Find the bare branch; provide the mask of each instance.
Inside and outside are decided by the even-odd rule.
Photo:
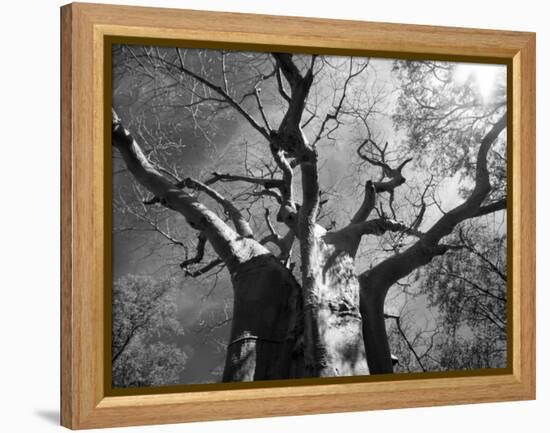
[[[353,78],[361,74],[368,66],[370,62],[367,62],[355,72],[353,72],[353,57],[350,57],[349,73],[344,83],[343,89],[338,103],[335,107],[331,107],[333,111],[326,114],[324,119],[314,140],[313,139],[313,144],[317,143],[322,137],[326,126],[328,122],[332,120],[337,122],[337,126],[329,131],[329,134],[336,129],[336,128],[340,123],[338,117],[343,106],[346,96],[347,89],[349,84]]]
[[[205,235],[201,232],[198,236],[198,240],[196,249],[196,253],[194,257],[185,260],[180,264],[180,268],[186,270],[189,265],[196,264],[201,262],[204,256],[206,243],[207,240]]]
[[[431,186],[433,181],[433,175],[432,175],[423,192],[420,199],[421,201],[420,210],[413,223],[411,226],[412,229],[417,230],[420,226],[423,220],[427,206],[425,201],[425,197],[427,193],[427,192]]]
[[[396,188],[401,185],[406,181],[402,174],[402,170],[408,163],[412,161],[412,157],[403,161],[397,168],[393,169],[386,163],[386,152],[388,145],[387,141],[383,147],[380,147],[376,142],[369,137],[362,142],[356,151],[359,157],[372,165],[382,168],[382,179],[374,184],[377,193],[387,192],[390,193],[390,200],[394,201],[391,196]],[[376,159],[361,151],[367,144],[371,144],[376,149],[379,154],[379,159]],[[387,181],[382,181],[386,178],[390,179]]]
[[[180,240],[176,239],[172,236],[166,231],[161,229],[157,223],[149,218],[137,212],[128,206],[126,210],[128,212],[135,217],[140,220],[144,222],[150,226],[152,231],[156,232],[167,240],[172,244],[184,248],[186,251],[187,249],[186,245]]]
[[[465,248],[476,256],[489,266],[490,269],[496,274],[504,281],[507,282],[507,275],[496,265],[486,257],[486,255],[478,251],[464,235],[462,228],[459,232],[459,237],[464,247]]]
[[[269,132],[263,127],[236,101],[221,87],[211,82],[205,78],[195,73],[184,66],[184,62],[181,53],[181,49],[176,49],[180,63],[179,65],[170,62],[165,59],[161,59],[164,63],[177,69],[213,90],[217,93],[230,105],[246,119],[250,125],[269,141],[270,137]]]
[[[264,215],[267,227],[271,234],[271,235],[275,236],[276,239],[279,239],[280,237],[274,228],[269,217],[270,213],[268,208],[265,208],[265,212]]]
[[[186,267],[185,272],[185,276],[188,276],[194,278],[201,276],[218,266],[223,264],[223,261],[220,259],[214,259],[209,263],[199,269],[194,271],[189,271]]]
[[[407,346],[411,352],[414,356],[419,366],[423,372],[426,372],[426,369],[423,364],[420,357],[417,353],[412,344],[411,344],[402,328],[400,321],[400,317],[395,315],[384,314],[384,318],[395,319],[396,327],[399,333],[405,342]]]
[[[261,115],[268,132],[269,133],[271,133],[271,127],[266,115],[263,104],[260,97],[261,89],[257,87],[254,92],[255,98]]]
[[[446,268],[442,268],[442,272],[449,277],[457,279],[466,283],[473,288],[478,291],[487,295],[492,298],[493,298],[502,302],[506,302],[506,298],[501,296],[496,295],[488,290],[484,289],[480,285],[473,281],[463,275],[453,272]]]

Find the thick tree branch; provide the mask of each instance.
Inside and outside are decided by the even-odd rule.
[[[265,244],[270,242],[276,245],[280,250],[279,259],[285,262],[285,266],[287,266],[290,255],[294,241],[295,237],[294,231],[291,228],[284,237],[279,235],[274,228],[269,217],[270,212],[266,207],[264,215],[267,226],[270,234],[263,238],[259,243]]]
[[[285,184],[284,180],[280,179],[264,178],[259,178],[239,175],[225,174],[215,172],[212,173],[212,177],[205,182],[204,181],[205,185],[211,185],[217,182],[243,182],[261,186],[267,189],[271,189],[275,188],[280,190],[282,194],[285,190]]]
[[[379,236],[387,232],[400,232],[417,236],[422,236],[422,234],[402,223],[386,218],[379,218],[366,221],[362,221],[349,225],[338,231],[328,233],[324,236],[325,242],[335,245],[337,249],[348,252],[353,258],[357,252],[362,236],[369,235],[374,235]]]
[[[328,233],[325,237],[329,243],[338,243],[343,240],[351,239],[356,240],[365,235],[380,235],[389,231],[394,232],[405,231],[409,229],[407,225],[385,218],[379,218],[366,221],[362,221],[354,224],[351,224],[338,231]]]
[[[363,201],[360,207],[352,218],[351,220],[351,224],[355,224],[366,220],[374,208],[376,204],[376,190],[374,185],[370,179],[365,185],[365,192]]]
[[[274,53],[272,54],[276,61],[279,69],[283,74],[289,84],[290,84],[291,88],[300,86],[303,78],[298,68],[292,59],[292,54],[284,53]]]
[[[475,186],[472,192],[466,201],[445,214],[432,227],[426,234],[426,242],[433,245],[443,237],[449,234],[458,223],[466,219],[476,217],[480,209],[483,202],[489,193],[491,188],[487,166],[487,155],[491,145],[502,131],[506,128],[507,114],[505,114],[498,120],[484,137],[481,142],[480,148],[478,152],[476,169]]]
[[[276,148],[276,146],[270,143],[270,150],[275,161],[277,165],[281,170],[283,174],[281,193],[282,194],[283,202],[289,205],[294,205],[293,177],[293,170],[291,165],[285,155],[285,151],[281,149]]]
[[[247,195],[253,197],[265,196],[274,198],[279,205],[283,205],[283,199],[281,195],[278,191],[265,189],[264,190],[254,191],[248,193],[246,192],[242,194]]]
[[[269,218],[269,209],[265,208],[265,216],[266,224],[270,233],[269,235],[260,240],[260,244],[264,245],[270,242],[276,245],[280,250],[279,259],[285,262],[285,266],[289,265],[287,264],[294,239],[294,234],[291,230],[283,237],[276,232]],[[185,276],[197,277],[202,275],[224,262],[220,259],[216,259],[207,264],[203,267],[195,271],[189,271],[189,265],[198,264],[203,260],[205,251],[206,239],[202,234],[199,234],[196,253],[194,257],[186,260],[180,264],[180,267],[185,270]]]
[[[475,217],[477,217],[493,213],[498,211],[507,209],[507,202],[506,197],[502,199],[498,200],[486,205],[482,206],[481,205],[475,214]]]
[[[288,102],[290,102],[290,97],[286,90],[285,90],[281,75],[281,69],[280,65],[277,61],[276,64],[276,76],[278,88],[280,95]]]
[[[304,137],[301,127],[301,120],[307,97],[313,81],[313,66],[316,56],[312,56],[311,66],[303,76],[294,62],[291,54],[283,53],[272,53],[280,69],[291,87],[291,92],[290,99],[287,110],[279,126],[278,130],[272,132],[271,138],[276,150],[284,150],[291,156],[299,159],[310,156],[311,150]]]
[[[478,153],[476,173],[476,183],[473,191],[467,200],[444,215],[422,236],[420,240],[404,252],[387,259],[363,275],[364,279],[377,280],[376,286],[382,286],[385,290],[396,281],[418,267],[428,262],[434,257],[447,251],[450,247],[438,245],[439,241],[445,236],[451,233],[455,226],[464,220],[478,216],[480,212],[485,213],[486,209],[498,210],[505,204],[499,201],[497,205],[489,205],[483,208],[481,204],[490,191],[489,175],[487,169],[486,157],[490,146],[496,139],[501,131],[506,127],[506,113],[500,120],[495,124],[482,140]],[[390,265],[394,272],[384,275],[389,268]]]
[[[154,195],[165,206],[178,212],[185,217],[190,226],[202,232],[211,244],[217,255],[226,263],[233,265],[249,259],[252,251],[256,254],[264,254],[269,252],[258,243],[254,242],[248,246],[248,251],[240,246],[242,237],[232,229],[213,212],[191,195],[181,190],[179,186],[171,182],[154,167],[145,156],[140,147],[128,130],[124,128],[119,117],[113,109],[112,128],[112,144],[120,153],[128,169],[137,181]]]
[[[207,240],[203,233],[199,233],[195,256],[191,258],[187,259],[180,264],[180,268],[187,270],[188,266],[191,265],[196,264],[201,262],[204,256],[206,244]]]
[[[452,232],[456,225],[467,219],[476,217],[480,210],[482,203],[490,192],[489,174],[487,170],[487,154],[491,145],[506,126],[506,112],[493,126],[482,140],[478,153],[476,171],[476,183],[474,189],[467,200],[444,215],[414,244],[406,250],[384,260],[359,276],[361,291],[361,313],[363,318],[365,345],[369,356],[368,348],[376,346],[379,350],[370,354],[369,365],[374,373],[384,373],[392,371],[390,352],[383,317],[383,309],[385,297],[389,288],[396,282],[418,268],[427,264],[435,257],[453,249],[464,248],[460,246],[439,244],[441,239]]]
[[[251,227],[242,214],[240,210],[235,207],[231,201],[226,199],[219,193],[206,184],[191,178],[186,178],[177,186],[199,190],[205,193],[221,205],[226,213],[230,217],[234,224],[236,230],[238,234],[244,237],[253,237],[253,233]]]

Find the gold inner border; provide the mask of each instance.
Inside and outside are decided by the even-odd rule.
[[[229,390],[357,383],[412,380],[424,379],[506,375],[513,373],[513,292],[512,288],[513,276],[513,217],[512,213],[513,193],[512,183],[513,167],[512,141],[513,137],[513,59],[504,59],[496,57],[429,54],[423,53],[402,53],[395,51],[382,51],[319,47],[300,47],[280,45],[176,39],[163,38],[103,35],[103,112],[104,174],[103,181],[104,203],[104,284],[103,363],[103,393],[104,397],[119,396],[129,396],[222,390]],[[112,48],[114,44],[143,45],[184,48],[219,49],[238,51],[277,52],[286,52],[298,54],[315,54],[414,60],[432,60],[506,65],[507,71],[507,252],[507,366],[503,368],[492,368],[442,372],[424,372],[324,378],[291,379],[244,382],[170,385],[150,387],[112,388],[111,338],[112,328],[112,149],[111,143],[112,69]]]

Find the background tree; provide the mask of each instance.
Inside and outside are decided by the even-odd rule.
[[[501,368],[506,366],[507,341],[506,288],[506,238],[501,230],[489,230],[486,224],[494,222],[488,218],[483,224],[466,224],[454,237],[464,247],[453,255],[447,255],[436,258],[418,273],[416,282],[418,288],[408,305],[404,305],[399,314],[387,316],[390,321],[389,330],[392,351],[399,360],[397,371],[441,371],[480,368]],[[413,300],[425,301],[436,313],[430,323],[415,323]]]
[[[135,387],[173,384],[178,383],[180,374],[185,366],[186,354],[172,341],[182,335],[183,330],[176,317],[176,306],[170,292],[174,289],[171,281],[158,282],[149,277],[137,276],[127,276],[116,281],[113,285],[112,296],[112,379],[113,387]]]
[[[502,100],[491,110],[478,101],[473,81],[457,82],[453,65],[415,62],[395,63],[398,99],[375,81],[376,71],[369,59],[172,49],[121,46],[115,50],[113,144],[122,160],[115,165],[131,187],[141,216],[148,214],[147,207],[162,208],[170,217],[144,221],[173,246],[180,248],[186,258],[179,264],[187,275],[198,276],[222,266],[228,269],[233,289],[233,315],[223,380],[251,380],[296,377],[387,373],[393,371],[387,334],[385,306],[389,290],[437,257],[465,249],[452,235],[467,221],[505,209],[504,164],[493,155],[505,147],[506,111]],[[449,189],[446,180],[461,175],[459,201],[446,212],[436,198],[438,191]],[[339,157],[354,155],[359,172],[333,173]],[[174,228],[183,226],[178,214],[186,220],[182,242],[158,222]],[[388,126],[387,108],[397,106],[394,121],[401,135]],[[197,231],[195,256],[188,255],[190,232]],[[206,172],[204,168],[218,165],[224,169]],[[209,254],[214,260],[198,268]],[[128,202],[128,194],[120,194],[121,200]],[[353,200],[343,198],[353,190]],[[392,140],[383,139],[390,131]]]

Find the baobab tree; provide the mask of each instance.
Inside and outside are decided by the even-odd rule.
[[[375,83],[372,59],[297,55],[282,53],[247,53],[169,48],[116,46],[114,75],[115,93],[112,116],[112,142],[115,158],[122,158],[121,171],[127,172],[147,195],[139,206],[160,208],[184,218],[176,221],[196,232],[196,252],[179,263],[180,271],[195,277],[222,266],[229,272],[233,299],[233,313],[223,376],[224,381],[363,375],[393,372],[393,364],[386,327],[385,303],[390,289],[438,257],[456,254],[468,246],[455,235],[464,223],[506,209],[504,161],[493,155],[492,149],[505,150],[506,105],[499,93],[490,104],[480,101],[471,80],[460,84],[453,77],[454,65],[429,62],[396,62],[392,73],[399,76],[398,97]],[[343,148],[355,151],[347,174],[361,184],[361,195],[352,212],[343,211],[335,196],[346,192],[325,177],[325,161]],[[231,153],[223,169],[204,174],[179,160],[183,146],[202,143],[218,148],[216,155]],[[444,178],[457,174],[461,177],[460,204],[443,211],[434,194]],[[189,248],[149,218],[146,222],[166,240]],[[383,112],[391,101],[397,107],[392,128]],[[215,257],[200,268],[209,250]],[[440,160],[429,153],[441,147]],[[402,131],[387,139],[387,130]],[[413,176],[414,186],[407,178],[416,171],[424,174]]]

